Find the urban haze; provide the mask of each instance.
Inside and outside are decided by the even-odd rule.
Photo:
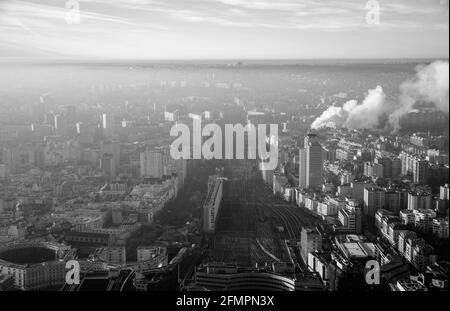
[[[3,0],[0,4],[0,291],[182,291],[186,294],[176,305],[209,307],[217,301],[189,298],[190,292],[224,292],[311,291],[448,291],[449,267],[449,12],[448,1],[434,0],[339,1],[279,0]],[[226,305],[271,305],[273,297],[257,295],[248,300],[226,300]]]

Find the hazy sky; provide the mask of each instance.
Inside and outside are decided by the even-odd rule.
[[[0,0],[0,57],[39,57],[89,59],[262,59],[379,58],[447,58],[449,53],[448,0],[379,0],[380,10],[380,24],[367,24],[367,0],[77,0]],[[77,1],[80,9],[80,19],[78,24],[76,11],[70,9]]]

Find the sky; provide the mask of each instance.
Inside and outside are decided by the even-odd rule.
[[[238,0],[16,0],[0,0],[0,59],[23,58],[55,58],[84,60],[99,59],[103,60],[228,59],[375,59],[448,58],[449,50],[449,0]]]

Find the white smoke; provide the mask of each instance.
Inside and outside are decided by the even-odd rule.
[[[368,95],[361,104],[358,104],[356,100],[351,100],[347,102],[341,107],[331,107],[324,112],[319,118],[315,120],[311,126],[314,130],[326,126],[333,122],[336,126],[340,126],[352,129],[368,129],[377,127],[379,125],[380,117],[387,113],[386,96],[381,86],[377,86],[375,89],[369,90]]]
[[[413,79],[405,81],[400,87],[401,92],[399,100],[399,105],[390,116],[389,120],[395,131],[401,127],[400,126],[399,122],[401,118],[414,108],[415,104],[421,101],[433,103],[437,109],[445,113],[449,113],[449,61],[437,61],[427,66],[420,66],[416,68],[417,73]]]
[[[369,91],[367,96],[363,102],[359,104],[354,100],[348,101],[341,107],[331,107],[324,112],[320,117],[315,120],[311,126],[314,129],[325,127],[332,123],[336,126],[344,127],[352,129],[370,129],[380,127],[380,122],[385,116],[389,115],[389,124],[396,132],[400,127],[400,119],[411,111],[414,107],[416,103],[423,102],[434,103],[436,109],[448,114],[449,112],[449,61],[437,61],[427,66],[420,66],[416,68],[417,73],[413,78],[402,83],[400,87],[400,94],[398,104],[393,104],[386,101],[386,96],[381,86]]]

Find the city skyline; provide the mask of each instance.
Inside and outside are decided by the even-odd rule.
[[[324,297],[331,292],[373,293],[388,292],[431,292],[427,304],[436,303],[435,294],[449,291],[450,136],[449,127],[449,14],[446,0],[0,0],[0,253],[0,298],[3,291],[139,292],[134,297],[158,298],[151,303],[170,309],[248,309],[287,310],[311,297],[316,307],[323,302],[310,292],[321,292]],[[327,300],[334,306],[354,304],[351,296],[335,294]],[[403,309],[412,296],[397,299]]]

